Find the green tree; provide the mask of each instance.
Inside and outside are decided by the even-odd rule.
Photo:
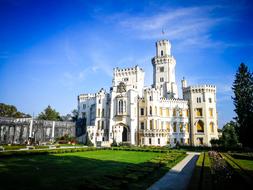
[[[19,118],[24,117],[22,118],[27,117],[32,117],[28,114],[26,114],[19,111],[17,109],[15,106],[2,103],[0,103],[0,117],[12,117]]]
[[[76,122],[78,118],[78,110],[76,109],[75,108],[72,112],[72,121]]]
[[[247,66],[243,63],[241,63],[235,76],[235,78],[232,89],[233,89],[234,93],[233,102],[234,100],[235,110],[234,110],[237,116],[236,115],[235,119],[238,124],[236,128],[236,132],[238,133],[240,142],[244,145],[243,146],[253,147],[253,140],[252,136],[253,132],[253,77]]]
[[[39,114],[38,119],[45,120],[57,120],[57,121],[61,120],[61,118],[58,112],[54,109],[53,110],[49,104],[48,106],[44,111]]]
[[[233,148],[237,146],[238,144],[238,137],[235,129],[236,127],[236,123],[232,121],[231,121],[225,125],[222,130],[222,134],[221,141],[222,145],[226,148]]]

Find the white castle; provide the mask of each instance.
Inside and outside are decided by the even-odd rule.
[[[175,72],[176,60],[171,54],[171,43],[167,40],[161,40],[156,42],[156,56],[152,58],[153,72],[153,84],[148,87],[144,87],[144,70],[138,66],[123,69],[117,68],[113,69],[113,75],[112,86],[108,94],[103,88],[97,93],[93,94],[82,94],[78,96],[78,106],[79,118],[84,118],[87,130],[86,134],[95,145],[110,146],[112,142],[121,143],[129,143],[133,145],[143,145],[162,146],[169,145],[173,147],[178,143],[183,145],[204,146],[210,146],[210,139],[218,139],[217,124],[216,99],[216,87],[212,85],[204,85],[188,86],[185,79],[181,80],[183,97],[181,100],[178,95],[178,90],[175,78]]]

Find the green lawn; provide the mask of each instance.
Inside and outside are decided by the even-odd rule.
[[[253,160],[249,160],[235,159],[237,162],[242,168],[246,170],[250,170],[253,171]]]
[[[111,150],[100,150],[96,151],[91,151],[70,153],[42,155],[26,156],[22,156],[14,158],[0,158],[0,182],[2,190],[7,189],[145,189],[162,176],[168,170],[185,156],[185,154],[181,152],[162,153],[129,151]]]

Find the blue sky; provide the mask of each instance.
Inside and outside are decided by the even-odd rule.
[[[200,84],[213,84],[217,86],[217,106],[220,127],[234,117],[231,86],[238,66],[243,61],[253,71],[253,30],[251,5],[250,1],[236,1],[230,0],[208,1],[200,5],[201,1],[185,1],[181,0],[169,1],[141,1],[121,0],[117,1],[53,0],[0,0],[0,102],[14,105],[20,110],[24,112],[37,115],[49,104],[62,114],[70,113],[77,105],[77,95],[81,93],[96,92],[103,86],[108,92],[112,81],[112,68],[117,67],[127,67],[138,65],[144,69],[146,74],[145,84],[149,86],[152,82],[152,70],[151,59],[155,54],[155,42],[163,37],[170,40],[172,44],[172,54],[177,59],[176,72],[177,83],[181,87],[180,81],[184,75],[189,85]],[[164,28],[165,34],[160,33]]]

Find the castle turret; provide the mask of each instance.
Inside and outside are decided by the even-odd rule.
[[[216,87],[213,85],[199,85],[197,86],[189,86],[185,88],[183,88],[183,93],[184,99],[188,100],[189,102],[190,113],[191,129],[191,144],[195,146],[211,146],[210,141],[212,139],[217,139],[218,137],[218,133],[217,129],[218,129],[216,105]]]
[[[175,68],[176,62],[173,56],[171,56],[171,45],[169,41],[167,40],[161,40],[156,42],[156,56],[152,59],[153,71],[153,87],[160,89],[162,93],[163,97],[170,98],[178,98],[178,91],[175,79]]]

